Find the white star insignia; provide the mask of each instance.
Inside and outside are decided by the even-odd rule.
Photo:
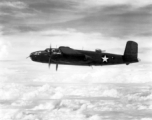
[[[106,54],[103,58],[102,56],[103,62],[108,62],[108,59],[110,58],[106,57]]]

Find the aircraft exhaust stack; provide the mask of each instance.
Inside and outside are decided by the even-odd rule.
[[[136,42],[132,41],[128,41],[126,45],[126,46],[123,58],[126,63],[127,64],[137,62],[139,62],[138,55],[138,44]]]

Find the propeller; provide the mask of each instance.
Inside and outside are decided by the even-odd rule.
[[[53,53],[52,48],[50,43],[49,55],[49,59],[48,66],[50,69],[51,63],[52,60],[53,62],[52,57]],[[56,72],[58,69],[58,62],[56,65]]]
[[[50,69],[51,61],[52,53],[51,48],[52,48],[50,43],[49,55],[49,64],[48,65]]]
[[[58,69],[58,64],[56,64],[56,72]]]
[[[50,69],[51,61],[51,56],[49,59],[49,64],[48,65]]]

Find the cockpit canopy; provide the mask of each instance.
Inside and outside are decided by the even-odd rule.
[[[49,48],[45,49],[45,52],[51,52],[54,54],[61,54],[60,50],[57,48]],[[52,51],[50,51],[50,50],[51,50]]]

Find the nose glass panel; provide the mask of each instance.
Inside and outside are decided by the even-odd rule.
[[[32,55],[36,56],[41,54],[43,52],[40,51],[36,51],[38,52],[34,52],[29,55],[32,56],[34,56]]]

